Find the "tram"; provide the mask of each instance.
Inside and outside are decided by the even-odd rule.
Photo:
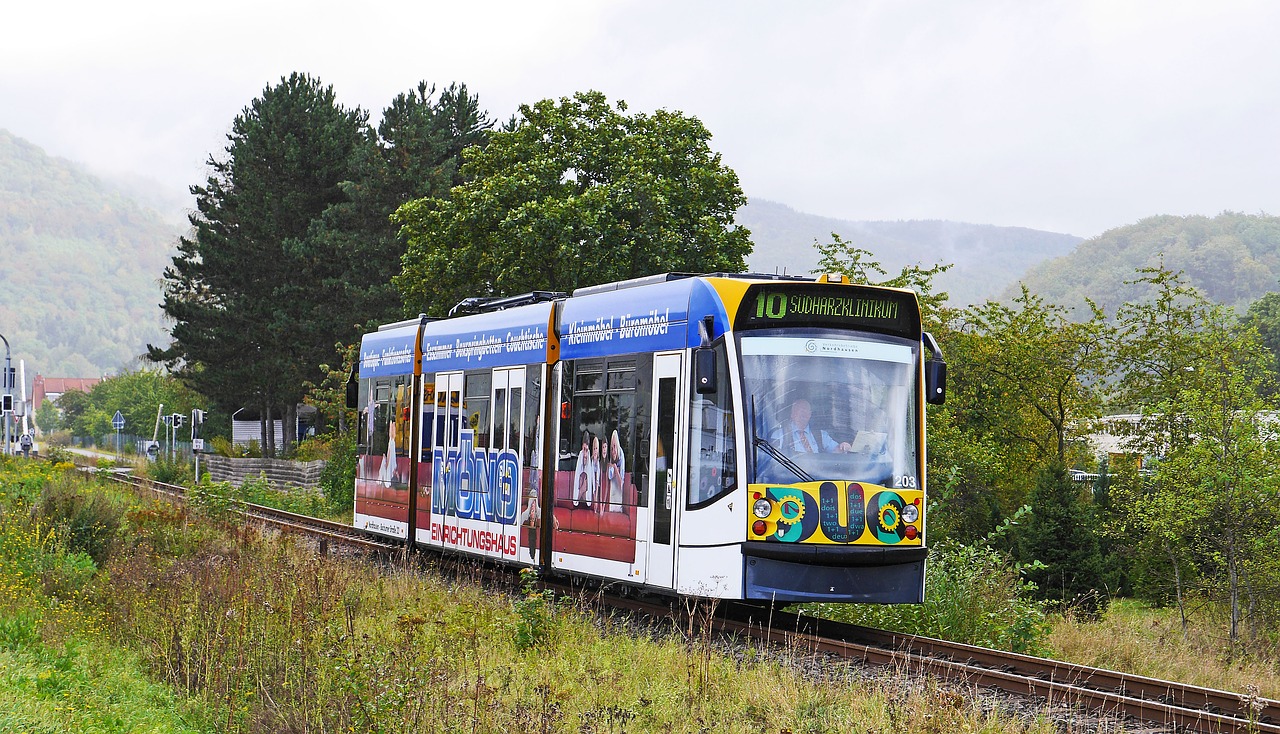
[[[419,545],[669,594],[776,602],[816,601],[910,603],[923,601],[926,546],[925,404],[944,401],[946,365],[934,339],[922,330],[917,296],[908,290],[853,285],[840,275],[811,279],[782,276],[665,274],[575,290],[463,302],[450,319],[420,318],[385,326],[362,338],[357,381],[348,386],[348,401],[360,415],[354,526]]]

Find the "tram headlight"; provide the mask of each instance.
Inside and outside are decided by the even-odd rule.
[[[753,505],[753,514],[758,518],[767,518],[772,511],[772,503],[766,499],[762,498],[757,500]]]
[[[911,524],[915,523],[919,517],[919,508],[914,504],[907,504],[903,506],[902,513],[902,518],[906,523]]]

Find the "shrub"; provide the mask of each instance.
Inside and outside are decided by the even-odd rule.
[[[336,510],[351,507],[354,501],[354,484],[357,462],[355,440],[355,431],[350,431],[334,434],[329,443],[330,456],[319,480],[319,487],[328,505]]]
[[[967,545],[946,541],[932,548],[926,575],[926,600],[920,605],[813,604],[802,607],[807,613],[839,621],[1029,654],[1044,653],[1049,628],[1043,604],[1032,597],[1036,587],[1023,576],[1028,567],[1019,566],[1006,554],[993,548],[993,541],[1013,524],[1007,522],[978,543]]]
[[[7,650],[19,650],[37,645],[41,640],[37,627],[38,615],[29,610],[21,610],[12,614],[0,615],[0,649]]]
[[[294,454],[295,460],[306,462],[320,460],[329,460],[333,451],[333,445],[337,437],[332,434],[309,437],[297,444]]]
[[[145,472],[148,478],[157,482],[176,485],[185,485],[193,483],[194,477],[193,463],[181,458],[170,459],[165,457],[159,457],[153,462],[149,462],[146,466]]]
[[[65,475],[45,484],[34,511],[37,516],[58,530],[66,539],[70,551],[87,554],[97,565],[104,562],[111,549],[124,516],[125,508],[101,492],[84,491],[85,483],[76,475]]]
[[[258,440],[251,440],[245,445],[234,444],[231,439],[224,436],[217,436],[210,439],[208,444],[210,452],[220,456],[231,458],[263,458]]]
[[[73,464],[73,454],[64,446],[53,444],[46,444],[42,456],[52,464]]]

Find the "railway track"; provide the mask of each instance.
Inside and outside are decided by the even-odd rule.
[[[737,605],[727,605],[722,616],[723,630],[777,642],[795,644],[797,637],[816,650],[873,664],[889,665],[965,684],[1043,699],[1052,704],[1066,704],[1109,715],[1117,715],[1167,730],[1191,732],[1248,732],[1280,734],[1280,701],[1250,696],[947,641],[868,628]]]
[[[934,639],[850,625],[743,604],[717,604],[712,622],[718,632],[785,646],[797,645],[843,659],[935,676],[958,684],[992,689],[1129,719],[1162,731],[1210,733],[1280,734],[1280,701]],[[240,504],[237,511],[248,521],[317,538],[323,551],[328,543],[378,552],[403,551],[403,543],[387,541],[342,524],[252,504]],[[601,601],[616,609],[657,618],[682,617],[689,613],[670,602],[631,597],[605,596]],[[186,501],[186,488],[113,473],[110,479],[157,498]],[[548,582],[547,586],[565,593],[573,592],[573,585]]]
[[[298,514],[270,507],[248,503],[237,503],[234,511],[247,521],[269,527],[281,532],[302,534],[316,539],[322,553],[327,551],[330,545],[353,548],[366,551],[394,552],[403,550],[404,544],[376,536],[354,528],[346,524]],[[112,473],[107,476],[113,481],[131,487],[136,493],[171,501],[186,502],[187,488],[123,474]]]

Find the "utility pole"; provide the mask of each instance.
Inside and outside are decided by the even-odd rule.
[[[13,403],[11,369],[11,360],[10,345],[4,336],[0,334],[0,340],[3,340],[5,347],[5,358],[3,378],[3,402],[4,414],[3,418],[4,442],[3,454],[11,456],[12,448],[10,440],[11,436],[11,425],[13,413]]]

